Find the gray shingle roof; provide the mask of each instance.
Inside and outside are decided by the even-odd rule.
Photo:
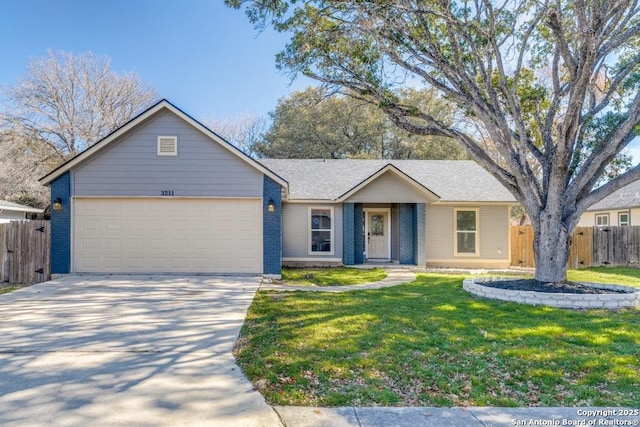
[[[20,211],[27,212],[42,213],[44,209],[39,209],[7,201],[0,200],[0,210]]]
[[[599,202],[591,206],[587,211],[618,209],[625,208],[640,207],[640,181],[636,181],[614,192]]]
[[[441,201],[494,202],[515,202],[514,197],[492,176],[474,161],[434,160],[368,160],[346,159],[335,160],[263,159],[262,164],[289,182],[290,198],[302,200],[334,200],[386,166],[391,164],[416,181],[439,196]]]

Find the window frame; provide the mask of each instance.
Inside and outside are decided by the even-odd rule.
[[[177,156],[178,154],[178,138],[177,136],[167,135],[162,135],[157,137],[157,155],[160,156]],[[174,147],[174,151],[170,152],[165,152],[161,151],[161,140],[164,139],[172,139],[173,141]]]
[[[463,257],[461,256],[476,257],[480,256],[480,208],[471,208],[461,207],[453,209],[453,224],[454,256]],[[460,231],[458,229],[457,216],[458,212],[475,212],[475,231],[464,230]],[[458,233],[475,233],[475,252],[459,252],[458,247]]]
[[[331,256],[335,255],[335,212],[333,206],[309,206],[307,214],[307,235],[308,239],[307,243],[308,255],[313,256]],[[313,231],[330,231],[331,251],[312,251],[312,245],[313,240],[312,236]],[[331,229],[312,229],[312,214],[313,210],[330,210]]]
[[[606,227],[610,226],[610,214],[608,213],[596,213],[594,219],[594,225],[597,227]],[[605,218],[606,220],[606,224],[598,224],[598,219],[600,218]]]
[[[631,220],[630,211],[621,211],[617,213],[618,217],[618,225],[621,226],[630,226],[631,224]],[[626,215],[627,217],[627,221],[625,221],[625,223],[622,222],[621,217],[622,215]]]

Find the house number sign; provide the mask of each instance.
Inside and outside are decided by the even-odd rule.
[[[161,196],[174,196],[174,191],[172,190],[161,190]]]

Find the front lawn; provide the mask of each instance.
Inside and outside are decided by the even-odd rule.
[[[306,286],[310,285],[323,286],[330,286],[353,285],[368,283],[383,280],[387,275],[381,268],[365,269],[361,269],[341,267],[335,268],[305,269],[282,269],[282,279],[285,283]]]
[[[269,403],[278,405],[357,406],[636,406],[640,399],[640,310],[606,311],[602,310],[576,311],[477,299],[461,289],[462,276],[428,274],[419,276],[414,283],[378,290],[354,291],[336,294],[301,292],[259,292],[251,307],[235,352],[238,361],[246,374],[262,392]]]

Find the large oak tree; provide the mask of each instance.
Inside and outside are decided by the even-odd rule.
[[[454,139],[444,137],[416,135],[395,126],[379,108],[354,96],[345,96],[339,93],[328,93],[319,87],[311,88],[301,91],[294,92],[279,101],[275,111],[271,112],[272,125],[264,135],[261,141],[253,145],[253,152],[261,157],[272,158],[373,158],[396,159],[467,159],[466,153]],[[418,102],[443,121],[451,122],[452,108],[430,90],[422,90],[411,89],[402,92],[403,99]]]
[[[615,190],[640,178],[640,166],[636,165],[603,185],[598,185],[614,159],[636,138],[640,119],[640,21],[638,0],[561,0],[447,1],[427,0],[343,1],[225,0],[231,7],[245,8],[251,20],[258,25],[269,25],[291,34],[291,41],[278,57],[278,66],[316,79],[330,86],[345,87],[381,107],[398,126],[415,134],[445,136],[457,139],[476,161],[500,181],[516,197],[531,218],[535,230],[536,279],[547,282],[565,281],[571,233],[585,209]],[[442,97],[458,106],[455,126],[444,123],[416,105],[401,102],[396,92],[410,80],[438,90]]]

